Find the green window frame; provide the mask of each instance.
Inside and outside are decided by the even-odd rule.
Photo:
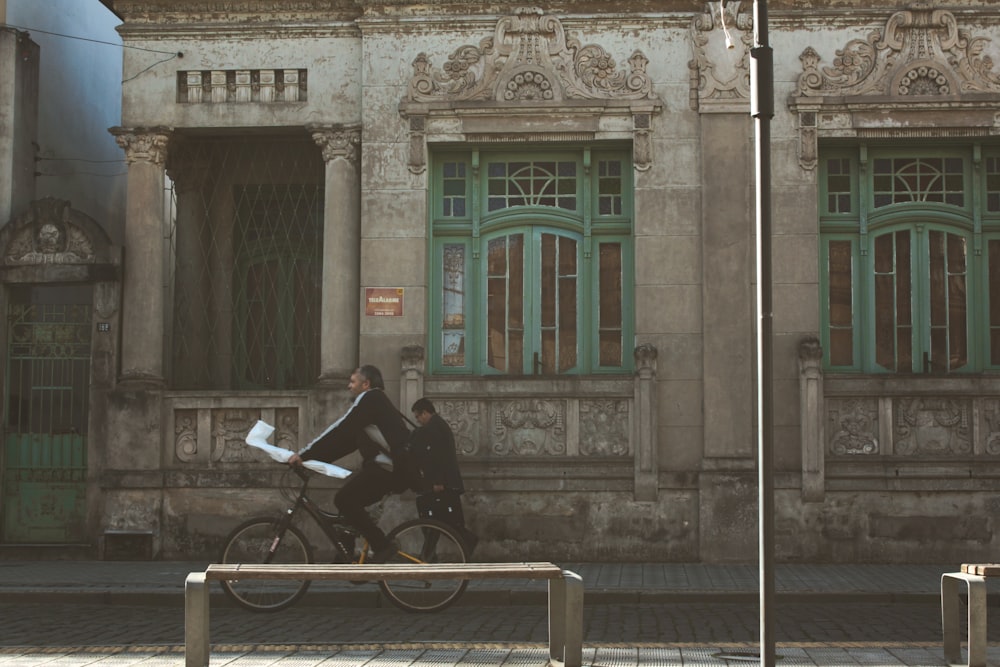
[[[1000,290],[990,288],[1000,280],[1000,147],[979,145],[910,147],[862,146],[823,149],[819,167],[820,281],[821,336],[825,367],[830,371],[882,374],[961,374],[1000,370]]]
[[[626,150],[582,148],[541,151],[469,150],[432,153],[430,200],[431,310],[429,344],[432,372],[444,374],[506,375],[561,375],[628,372],[633,369],[632,348],[634,343],[631,155]]]

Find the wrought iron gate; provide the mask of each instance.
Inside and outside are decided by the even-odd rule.
[[[2,538],[5,543],[76,543],[85,541],[88,399],[91,353],[91,286],[26,285],[9,287],[8,296],[5,395],[6,399],[2,491],[3,504]]]

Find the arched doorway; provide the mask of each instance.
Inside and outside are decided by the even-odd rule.
[[[0,514],[0,544],[87,544],[94,533],[90,520],[96,497],[91,485],[95,430],[100,432],[103,419],[95,419],[95,390],[100,394],[110,389],[117,329],[118,257],[99,224],[61,200],[49,198],[32,202],[29,212],[0,229],[0,304],[6,320],[1,334],[3,389],[0,488],[3,510]],[[100,361],[95,369],[95,351]]]

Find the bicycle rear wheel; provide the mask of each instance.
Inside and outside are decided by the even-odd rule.
[[[429,519],[418,519],[402,523],[386,536],[399,545],[398,552],[387,560],[388,563],[418,564],[423,563],[467,563],[467,554],[462,540],[447,524]],[[422,579],[416,577],[411,580],[386,580],[378,582],[383,593],[396,607],[413,612],[433,612],[442,610],[454,603],[464,592],[468,584],[468,579]]]
[[[263,564],[267,563],[284,564],[305,564],[313,562],[312,551],[305,537],[296,527],[289,525],[282,530],[282,523],[280,519],[261,517],[248,520],[232,531],[221,554],[220,562],[227,564],[242,563]],[[297,601],[305,594],[311,582],[307,580],[287,580],[233,579],[220,582],[225,593],[240,606],[252,611],[277,611],[288,607]]]

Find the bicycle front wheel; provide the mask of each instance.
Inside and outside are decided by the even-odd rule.
[[[231,532],[221,555],[220,562],[226,564],[246,563],[251,564],[307,564],[313,562],[312,551],[305,537],[296,527],[289,525],[282,528],[283,522],[279,519],[261,517],[246,521]],[[252,611],[277,611],[288,607],[300,599],[306,592],[311,582],[307,580],[285,580],[233,579],[220,582],[225,593],[240,606]]]
[[[467,563],[467,555],[463,542],[447,524],[429,519],[418,519],[402,523],[386,536],[400,545],[397,553],[388,559],[388,563],[420,564],[425,563]],[[378,582],[383,593],[396,607],[413,612],[433,612],[442,610],[454,603],[466,589],[469,580],[460,578],[446,579],[420,579],[416,574],[413,580],[386,580]]]

